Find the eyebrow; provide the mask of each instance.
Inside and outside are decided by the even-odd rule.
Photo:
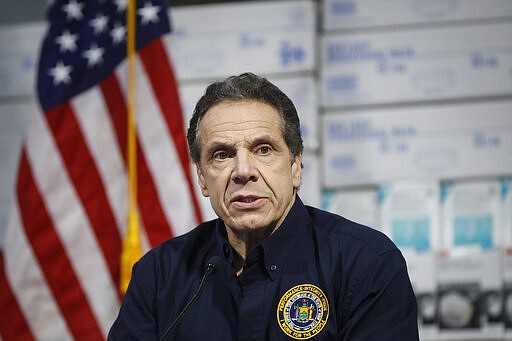
[[[279,147],[279,141],[274,137],[268,134],[263,135],[259,136],[252,140],[248,140],[250,148],[263,144],[269,144],[277,151],[282,150]],[[232,144],[230,142],[218,141],[214,141],[205,149],[206,155],[210,155],[214,152],[218,150],[225,150],[229,151],[234,149]]]
[[[231,145],[230,144],[226,142],[221,142],[215,141],[207,147],[205,151],[208,158],[216,151],[219,150],[228,150],[232,149]]]

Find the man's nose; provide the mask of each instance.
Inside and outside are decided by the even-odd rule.
[[[238,184],[244,184],[251,181],[257,181],[258,177],[258,173],[254,158],[251,153],[245,152],[239,152],[234,158],[234,167],[232,177],[233,181]]]

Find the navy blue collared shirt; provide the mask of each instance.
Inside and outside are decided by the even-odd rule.
[[[134,267],[132,278],[118,316],[109,333],[109,340],[159,340],[199,287],[205,265],[212,256],[221,256],[222,262],[221,269],[209,277],[203,291],[169,340],[241,340],[294,340],[298,339],[321,340],[418,340],[416,302],[403,256],[397,248],[384,234],[336,215],[304,205],[298,197],[282,225],[268,238],[248,253],[241,277],[237,277],[232,267],[234,251],[228,242],[223,222],[219,219],[204,223],[185,235],[171,239],[147,253]]]

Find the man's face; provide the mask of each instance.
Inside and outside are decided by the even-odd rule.
[[[280,115],[272,106],[256,101],[244,101],[242,102],[224,102],[211,107],[202,119],[199,127],[200,165],[197,169],[198,179],[203,195],[208,197],[215,212],[233,232],[248,232],[268,229],[270,233],[281,224],[293,204],[295,196],[294,189],[300,185],[301,173],[301,156],[296,157],[291,162],[289,149],[284,140],[281,129],[282,123]]]

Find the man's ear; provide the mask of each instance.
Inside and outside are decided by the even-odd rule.
[[[209,197],[209,194],[205,179],[198,163],[195,163],[197,177],[198,179],[198,183],[200,187],[202,195],[205,197]]]
[[[297,189],[300,187],[301,181],[302,161],[302,154],[298,154],[300,155],[295,156],[292,165],[292,180],[294,188]]]

